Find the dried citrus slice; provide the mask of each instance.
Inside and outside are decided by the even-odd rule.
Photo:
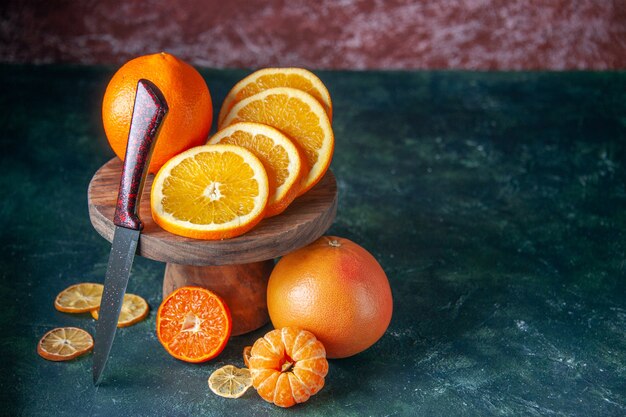
[[[238,398],[242,396],[252,384],[252,381],[250,371],[246,368],[237,368],[231,365],[227,365],[218,369],[212,373],[208,380],[209,388],[216,394],[222,397],[229,398]]]
[[[224,120],[223,126],[228,126],[237,122],[247,121],[267,124],[278,129],[289,137],[304,152],[309,171],[304,173],[299,195],[309,190],[323,177],[331,162],[334,146],[334,137],[330,121],[323,108],[315,98],[306,92],[292,88],[281,87],[268,89],[245,99],[235,104]]]
[[[278,214],[285,210],[298,194],[301,176],[303,170],[301,157],[297,148],[290,139],[276,129],[263,124],[247,122],[241,122],[232,125],[218,132],[209,140],[208,144],[229,144],[242,146],[256,155],[261,161],[267,173],[269,190],[269,195],[265,217],[270,217]]]
[[[162,303],[157,313],[157,337],[166,350],[174,357],[183,361],[195,363],[207,361],[217,356],[224,348],[230,336],[232,325],[230,312],[224,301],[218,296],[205,288],[188,286],[179,288],[169,295]]]
[[[249,367],[249,361],[251,356],[251,352],[252,346],[246,346],[243,351],[243,355],[244,363],[246,367]]]
[[[159,171],[154,180],[151,193],[151,208],[154,221],[164,229],[175,234],[192,238],[213,240],[233,237],[244,233],[252,228],[263,218],[269,194],[267,174],[261,162],[253,153],[242,147],[233,145],[205,145],[188,150],[169,160]]]
[[[124,295],[122,306],[119,317],[117,327],[126,327],[134,324],[144,319],[148,315],[149,307],[145,299],[137,295],[128,293]],[[91,310],[91,314],[94,319],[98,320],[99,314],[99,308]]]
[[[74,313],[84,313],[99,307],[103,291],[103,285],[95,283],[80,283],[71,286],[59,293],[56,298],[54,304],[56,309],[63,312]]]
[[[89,351],[93,348],[94,344],[92,336],[87,332],[79,328],[73,327],[65,327],[63,328],[55,328],[44,335],[38,343],[37,351],[39,355],[48,360],[55,361],[64,361],[72,359]]]
[[[302,68],[266,68],[254,72],[243,79],[232,88],[224,100],[218,118],[218,125],[220,129],[223,125],[223,121],[228,113],[236,103],[244,99],[269,88],[284,87],[289,87],[301,90],[310,94],[322,104],[330,120],[332,120],[332,104],[329,92],[321,80],[314,73]]]

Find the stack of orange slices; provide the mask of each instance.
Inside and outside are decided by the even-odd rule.
[[[151,195],[151,208],[154,221],[164,229],[178,235],[199,239],[225,239],[240,235],[251,229],[264,218],[275,216],[287,209],[294,199],[311,189],[322,179],[330,164],[334,148],[334,137],[331,125],[332,103],[328,91],[320,79],[308,70],[297,68],[266,68],[253,73],[236,84],[224,100],[219,116],[217,133],[209,139],[207,145],[190,149],[169,160],[159,171],[154,180]]]

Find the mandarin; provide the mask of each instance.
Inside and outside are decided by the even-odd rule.
[[[347,239],[329,236],[325,236],[312,243],[283,257],[276,265],[270,276],[267,292],[267,301],[270,318],[275,327],[297,326],[313,333],[323,343],[329,358],[341,358],[354,355],[370,347],[385,333],[392,315],[392,294],[386,274],[373,256],[362,247]]]
[[[310,332],[294,327],[289,327],[271,331],[255,342],[250,352],[249,367],[252,378],[252,384],[263,399],[281,407],[289,407],[306,401],[321,390],[324,385],[324,379],[328,371],[328,364],[323,344]]]
[[[125,155],[137,86],[139,79],[149,79],[161,90],[169,107],[169,111],[163,122],[150,162],[149,173],[155,173],[170,158],[192,147],[204,144],[211,128],[213,107],[209,90],[202,76],[193,67],[172,55],[162,52],[157,54],[141,56],[126,63],[114,74],[107,87],[102,104],[102,115],[105,132],[110,145],[118,157],[123,160]]]

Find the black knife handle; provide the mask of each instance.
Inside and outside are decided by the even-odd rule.
[[[168,110],[168,106],[162,93],[153,83],[145,79],[138,80],[138,82],[130,128],[114,218],[114,225],[135,230],[140,230],[144,227],[139,217],[140,200],[152,153],[159,129]]]

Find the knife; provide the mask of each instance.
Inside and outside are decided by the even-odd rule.
[[[141,78],[138,82],[125,157],[122,172],[114,217],[115,230],[104,285],[104,289],[99,311],[99,318],[96,324],[96,334],[93,361],[93,376],[94,384],[98,384],[107,361],[115,335],[118,320],[141,230],[144,226],[139,217],[140,197],[142,193],[151,155],[162,122],[168,110],[167,104],[160,90],[150,81]]]

